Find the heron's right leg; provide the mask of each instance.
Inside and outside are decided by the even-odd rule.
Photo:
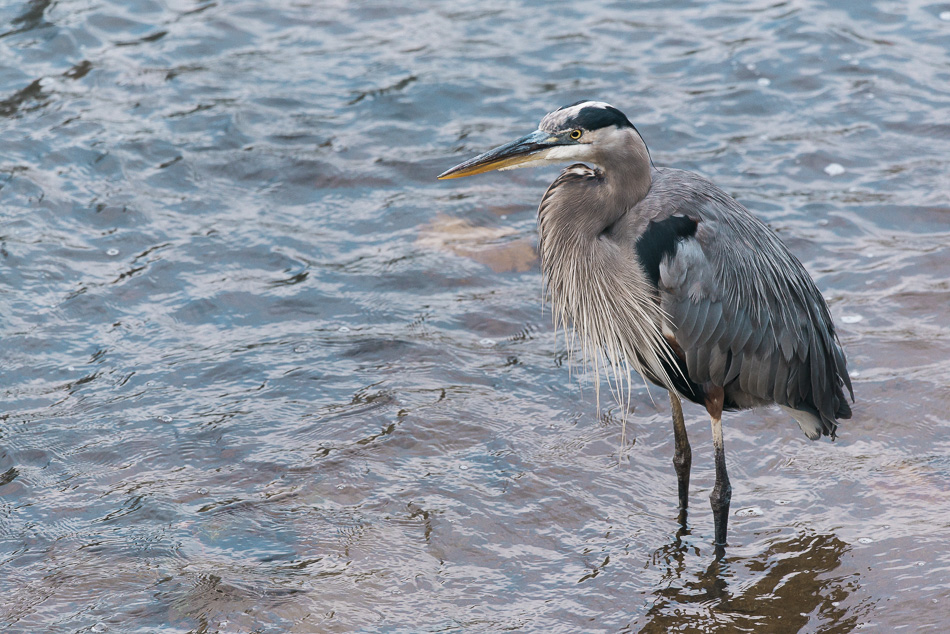
[[[727,528],[731,496],[731,487],[726,468],[721,419],[724,399],[723,388],[719,387],[714,387],[707,390],[706,407],[711,419],[712,433],[715,456],[715,466],[716,478],[714,487],[710,495],[710,501],[714,516],[715,534],[715,545],[718,553],[722,553],[726,543]]]
[[[673,461],[678,480],[679,508],[685,511],[688,506],[688,496],[691,462],[691,448],[689,444],[680,398],[675,392],[670,390],[669,394],[672,412],[675,443],[675,450]]]

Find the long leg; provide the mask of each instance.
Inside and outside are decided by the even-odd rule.
[[[731,488],[726,467],[721,420],[724,396],[722,387],[715,387],[707,391],[706,407],[711,419],[713,441],[715,453],[716,481],[710,496],[711,507],[713,511],[715,527],[715,544],[718,550],[726,545],[727,526],[731,496]]]
[[[688,506],[688,496],[691,462],[691,448],[688,440],[680,398],[675,392],[670,391],[669,394],[672,412],[675,442],[675,451],[673,462],[678,481],[679,509],[684,512]]]

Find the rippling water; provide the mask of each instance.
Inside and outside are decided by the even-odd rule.
[[[950,620],[950,8],[948,2],[551,2],[411,3],[322,1],[30,0],[0,6],[0,335],[3,408],[0,417],[0,624],[9,632],[618,631],[755,632],[941,631]],[[809,442],[785,415],[773,411],[733,413],[725,420],[727,455],[734,488],[729,554],[715,563],[707,498],[714,477],[705,412],[686,409],[694,451],[692,511],[687,531],[678,531],[669,414],[663,391],[639,388],[621,453],[619,411],[574,367],[542,308],[533,219],[537,202],[557,170],[527,170],[443,183],[433,177],[462,159],[533,129],[543,113],[582,98],[604,99],[625,110],[647,139],[657,164],[692,169],[713,179],[772,225],[806,264],[831,304],[854,372],[857,403],[837,442]]]

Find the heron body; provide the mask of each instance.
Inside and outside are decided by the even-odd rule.
[[[711,495],[718,547],[725,545],[731,489],[725,463],[721,424],[722,411],[777,404],[793,417],[809,439],[835,435],[838,420],[852,416],[843,389],[854,399],[846,362],[826,303],[802,264],[766,225],[710,181],[688,171],[654,167],[644,140],[622,112],[603,102],[583,101],[545,115],[536,132],[474,158],[440,175],[440,179],[555,162],[580,161],[564,169],[542,198],[538,215],[542,269],[557,322],[573,326],[587,360],[602,354],[618,385],[624,370],[631,368],[669,392],[673,411],[675,444],[674,464],[678,476],[680,508],[687,508],[691,454],[680,404],[680,396],[704,406],[711,417],[716,460],[716,484]]]

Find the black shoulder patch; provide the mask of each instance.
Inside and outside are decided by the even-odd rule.
[[[581,109],[574,119],[578,127],[588,130],[594,130],[610,126],[624,127],[633,128],[633,125],[622,112],[612,106],[602,107],[589,106]]]
[[[664,257],[673,257],[680,241],[684,239],[695,235],[697,227],[697,221],[682,215],[673,215],[661,221],[649,223],[643,234],[638,238],[635,246],[639,262],[643,266],[652,285],[658,288],[660,263]]]

